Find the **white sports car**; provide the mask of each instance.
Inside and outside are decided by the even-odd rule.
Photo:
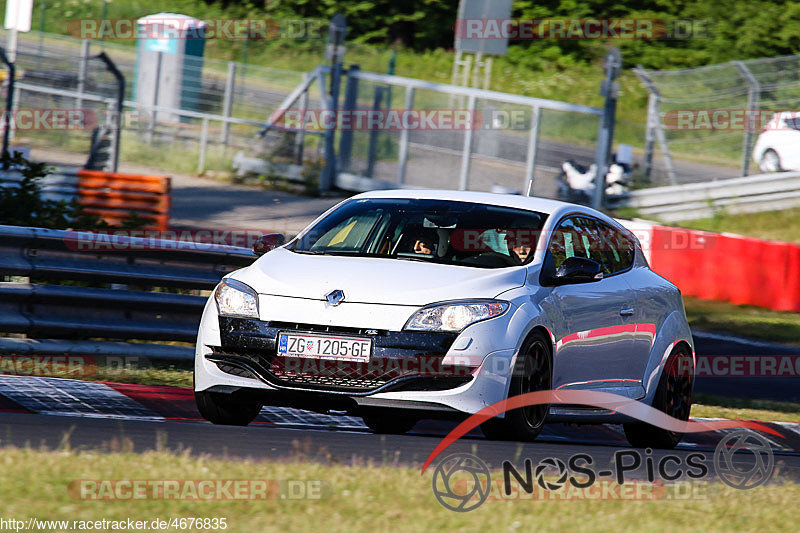
[[[255,245],[261,257],[250,266],[232,273],[221,282],[205,305],[196,346],[195,393],[199,410],[206,419],[217,424],[246,425],[256,417],[262,405],[282,405],[329,413],[358,415],[376,432],[404,433],[422,418],[463,418],[508,397],[539,390],[574,389],[610,392],[648,404],[678,419],[688,420],[692,397],[694,349],[679,290],[649,268],[637,239],[616,221],[590,208],[543,199],[485,193],[445,191],[378,191],[354,196],[331,209],[285,245],[281,235],[267,235]],[[636,446],[673,447],[682,436],[608,411],[573,404],[516,408],[481,425],[489,438],[533,440],[547,421],[624,423],[629,441]],[[678,357],[690,363],[673,373]]]

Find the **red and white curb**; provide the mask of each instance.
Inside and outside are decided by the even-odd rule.
[[[0,412],[4,412],[164,422],[199,422],[203,420],[196,407],[192,389],[179,387],[96,382],[44,377],[0,375]],[[296,409],[280,407],[264,407],[253,424],[300,429],[325,429],[343,431],[366,431],[366,427],[360,418],[348,416],[332,416]],[[580,426],[561,424],[547,425],[540,439],[553,442],[626,444],[620,425]],[[776,450],[800,453],[800,424],[771,422],[764,423],[782,435],[780,439],[770,435],[768,439]],[[685,435],[681,447],[715,446],[723,434],[732,430],[722,430],[708,433]],[[453,422],[421,421],[414,429],[414,433],[444,435],[454,427]],[[476,429],[471,435],[481,435]]]

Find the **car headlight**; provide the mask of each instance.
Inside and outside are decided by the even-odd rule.
[[[408,321],[404,329],[409,330],[458,332],[472,324],[502,315],[510,307],[508,302],[497,300],[474,300],[436,304],[420,309]]]
[[[236,317],[259,318],[257,293],[249,286],[241,282],[230,279],[224,279],[217,287],[214,294],[218,309],[220,315],[225,316]]]

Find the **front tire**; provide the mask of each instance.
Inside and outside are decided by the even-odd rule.
[[[668,360],[661,377],[653,403],[653,407],[679,420],[688,421],[691,409],[694,374],[694,366],[691,354],[684,345],[675,349]],[[644,423],[630,423],[623,425],[625,435],[631,446],[639,448],[672,449],[679,443],[684,434],[670,431]]]
[[[780,157],[775,150],[771,149],[767,149],[763,154],[759,166],[763,172],[780,172],[783,170],[782,167]]]
[[[214,424],[221,425],[246,426],[256,418],[260,412],[262,405],[241,392],[225,393],[202,391],[195,391],[195,398],[198,409],[203,418]]]
[[[509,398],[531,392],[551,390],[552,381],[552,356],[549,342],[544,336],[537,332],[530,336],[523,345],[517,358],[509,390]],[[528,406],[507,411],[504,418],[493,418],[480,425],[485,437],[494,440],[534,441],[542,430],[549,410],[549,404]]]

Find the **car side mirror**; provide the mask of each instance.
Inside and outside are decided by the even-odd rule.
[[[264,235],[254,242],[253,247],[253,252],[259,257],[276,248],[283,245],[285,243],[285,239],[284,235],[276,233]]]
[[[557,268],[553,278],[554,285],[560,285],[586,283],[594,282],[602,280],[604,276],[602,265],[596,261],[590,259],[579,257],[569,257]]]

